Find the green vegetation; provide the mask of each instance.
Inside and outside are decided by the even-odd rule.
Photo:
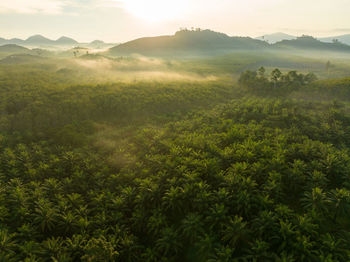
[[[278,93],[281,94],[285,94],[297,90],[306,86],[317,80],[316,74],[310,73],[305,75],[297,72],[298,71],[291,71],[285,74],[284,74],[277,68],[272,71],[270,77],[266,77],[266,70],[264,67],[260,67],[257,71],[247,71],[242,73],[238,81],[240,85],[252,90],[254,92],[262,92],[266,94],[274,94]]]
[[[328,61],[307,59],[297,61],[288,56],[267,60],[267,53],[246,55],[237,53],[226,57],[172,60],[138,57],[111,58],[100,55],[85,54],[74,59],[44,58],[34,60],[28,55],[19,60],[0,64],[0,261],[264,261],[350,261],[350,78],[327,79],[337,72],[346,76],[347,60],[341,65],[336,58],[326,67]],[[313,74],[306,71],[311,62],[321,68]],[[290,69],[293,63],[300,65],[301,73]],[[275,62],[284,65],[279,69],[274,68]]]
[[[342,52],[349,55],[350,50],[350,46],[337,41],[329,43],[318,40],[310,36],[304,36],[272,43],[265,42],[264,39],[253,39],[249,37],[231,37],[225,34],[216,32],[209,30],[203,30],[199,29],[193,30],[189,30],[185,29],[177,32],[173,35],[169,36],[147,37],[138,39],[121,44],[112,48],[107,52],[111,55],[131,55],[136,53],[148,56],[164,57],[165,56],[171,57],[188,56],[213,56],[225,54],[229,54],[236,51],[260,51],[258,52],[268,51],[277,52],[275,51],[289,52],[287,51],[299,52],[303,50],[309,52]]]

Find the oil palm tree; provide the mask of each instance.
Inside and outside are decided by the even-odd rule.
[[[202,217],[198,214],[194,213],[190,213],[182,220],[180,228],[181,233],[184,239],[187,239],[189,243],[194,243],[198,238],[204,234],[204,230],[202,222]]]
[[[234,248],[239,241],[240,239],[244,239],[244,237],[247,233],[247,228],[246,230],[247,223],[243,222],[243,218],[241,217],[236,216],[236,217],[230,219],[230,221],[223,227],[222,234],[222,241],[231,247]]]
[[[83,256],[84,252],[84,248],[87,242],[86,238],[84,236],[80,235],[74,235],[70,238],[66,238],[65,243],[66,249],[70,255],[71,259],[74,261],[79,261],[79,259]]]
[[[55,227],[57,222],[58,216],[58,210],[54,207],[52,205],[48,200],[42,199],[40,199],[34,203],[36,204],[34,215],[33,223],[39,227],[42,233],[46,233],[52,231]]]
[[[13,261],[15,253],[16,243],[14,239],[15,238],[15,234],[12,234],[8,233],[8,231],[4,229],[0,229],[0,261],[7,261],[6,258],[9,261]]]
[[[177,255],[180,250],[181,245],[178,238],[178,234],[175,229],[171,227],[168,227],[164,229],[163,230],[159,239],[157,239],[156,244],[157,249],[165,256],[173,254]]]
[[[316,212],[316,213],[320,215],[324,215],[327,211],[328,209],[328,205],[330,201],[326,194],[321,188],[316,187],[314,188],[313,188],[311,192],[306,192],[304,198],[301,200],[306,211],[307,210],[312,210]]]
[[[330,200],[333,204],[334,210],[334,215],[333,219],[335,223],[336,221],[339,216],[343,217],[349,214],[350,210],[350,191],[344,188],[340,189],[337,189],[332,191],[330,195]]]
[[[78,216],[71,211],[64,211],[63,213],[59,214],[57,219],[57,223],[60,229],[60,232],[63,232],[65,235],[74,233],[74,231],[77,227]]]

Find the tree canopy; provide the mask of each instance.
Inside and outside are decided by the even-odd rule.
[[[23,79],[0,78],[0,127],[0,261],[247,261],[348,261],[350,257],[349,213],[350,209],[350,110],[348,80],[316,81],[312,74],[284,73],[275,69],[269,78],[268,71],[261,67],[258,72],[246,71],[240,78],[240,87],[217,81],[199,83],[189,82],[158,83],[154,82],[124,83],[93,85],[56,85],[53,76],[37,75],[38,81],[21,81],[35,76],[22,74]],[[325,95],[317,100],[308,99],[310,92]],[[329,94],[341,94],[338,100],[331,100]],[[279,93],[274,89],[289,90]],[[258,88],[265,92],[254,92]]]

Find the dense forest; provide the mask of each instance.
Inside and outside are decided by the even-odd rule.
[[[244,71],[237,82],[232,79],[209,79],[202,81],[184,79],[156,81],[115,81],[108,83],[90,81],[79,77],[79,72],[70,69],[44,70],[40,66],[0,65],[0,261],[133,261],[350,261],[350,78],[319,80],[315,74],[260,67],[257,71]]]

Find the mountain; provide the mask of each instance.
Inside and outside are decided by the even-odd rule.
[[[107,44],[103,41],[99,40],[96,40],[92,41],[93,42],[87,44],[86,46],[93,48],[99,49],[109,47],[110,47],[112,46]]]
[[[32,45],[50,45],[54,43],[54,41],[44,37],[40,35],[34,35],[25,40],[25,44]]]
[[[334,41],[332,40],[337,40],[341,42],[342,43],[349,45],[350,45],[350,34],[347,34],[343,35],[331,37],[327,37],[321,38],[318,39],[324,42],[332,43]]]
[[[182,30],[171,36],[164,36],[140,38],[111,48],[108,53],[111,55],[125,55],[136,54],[156,56],[159,55],[195,55],[199,54],[204,55],[220,54],[238,50],[261,51],[266,50],[277,51],[285,51],[297,49],[301,50],[314,51],[350,52],[350,46],[344,44],[340,42],[329,43],[323,42],[310,36],[295,37],[281,33],[269,35],[271,39],[278,40],[278,37],[291,38],[271,44],[260,40],[247,37],[231,37],[225,34],[215,32],[208,30],[198,30],[194,31]]]
[[[13,44],[18,45],[22,45],[26,42],[24,40],[17,38],[13,38],[9,40],[7,40],[6,44]]]
[[[40,56],[33,55],[29,54],[12,54],[14,55],[10,55],[0,60],[0,64],[24,64],[29,63],[46,61],[46,59]]]
[[[346,52],[350,52],[350,46],[343,44],[339,42],[333,43],[326,43],[316,39],[311,36],[303,36],[293,40],[284,40],[280,42],[278,42],[272,46],[275,49],[283,50],[298,49],[310,51],[325,51]]]
[[[108,53],[112,55],[122,55],[135,54],[135,53],[143,55],[163,55],[186,54],[205,54],[207,55],[235,50],[260,50],[268,48],[268,44],[262,41],[253,39],[248,37],[231,37],[225,34],[216,32],[209,30],[197,30],[195,31],[183,30],[175,33],[175,35],[167,36],[149,37],[137,39],[111,48]]]
[[[73,39],[68,37],[63,36],[61,37],[55,41],[55,44],[62,45],[75,45],[79,43],[77,41]]]
[[[25,53],[30,52],[30,50],[24,47],[13,44],[8,44],[6,45],[0,46],[0,52],[3,53]]]
[[[256,38],[254,38],[262,41],[265,41],[271,44],[285,40],[292,40],[298,38],[295,36],[290,35],[283,33],[280,32],[276,33],[264,35]]]
[[[9,44],[13,44],[25,46],[34,46],[38,47],[43,46],[65,46],[63,45],[69,46],[73,46],[78,44],[78,42],[74,39],[63,36],[56,40],[52,40],[45,37],[41,35],[35,35],[30,37],[25,40],[19,39],[18,38],[8,39],[0,38],[0,45]]]
[[[103,45],[106,43],[103,41],[99,40],[95,40],[91,42],[90,45]]]

